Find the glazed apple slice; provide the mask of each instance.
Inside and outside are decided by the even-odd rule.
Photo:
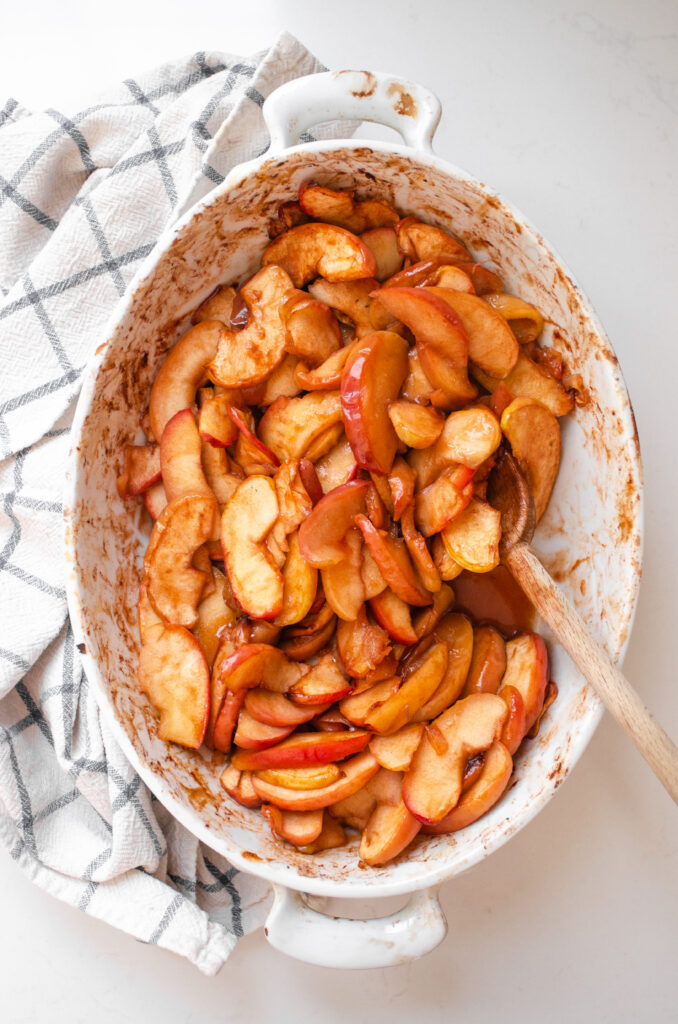
[[[325,495],[331,490],[355,478],[358,468],[350,443],[343,434],[338,443],[324,456],[316,463],[315,467],[322,491]]]
[[[200,390],[200,409],[198,421],[198,428],[201,439],[216,447],[225,447],[234,443],[237,435],[237,428],[229,414],[230,396],[226,394],[216,395],[212,389],[205,388]]]
[[[331,355],[318,367],[311,369],[303,362],[299,363],[295,372],[295,380],[301,389],[308,391],[318,391],[335,390],[340,387],[343,368],[359,342],[351,341]]]
[[[542,331],[544,324],[544,318],[537,308],[520,297],[502,292],[486,296],[485,301],[504,317],[520,344],[524,345],[536,341]]]
[[[282,575],[270,560],[263,542],[278,516],[278,504],[273,483],[267,476],[252,476],[242,482],[223,511],[221,522],[221,538],[227,574],[234,596],[246,614],[253,618],[274,619],[282,612],[284,587]]]
[[[397,234],[399,247],[401,251],[414,262],[420,261],[435,260],[445,262],[458,260],[463,261],[469,261],[469,254],[464,245],[446,232],[439,228],[422,222],[413,217],[407,217],[398,222],[395,229]]]
[[[212,568],[212,573],[215,584],[215,590],[200,602],[197,608],[197,618],[193,628],[193,632],[200,645],[209,666],[213,665],[220,642],[220,635],[225,628],[235,624],[235,614],[232,608],[224,600],[223,593],[225,578],[218,569]]]
[[[288,537],[288,550],[283,570],[283,602],[282,611],[275,621],[276,625],[283,627],[295,624],[303,620],[310,610],[316,595],[318,571],[307,563],[301,554],[299,549],[298,530]]]
[[[210,744],[215,750],[226,754],[230,752],[233,740],[243,705],[245,694],[245,690],[239,691],[226,691],[218,713],[215,718],[214,723],[209,736]]]
[[[342,373],[341,404],[346,434],[354,453],[358,465],[370,471],[387,474],[390,470],[397,450],[398,440],[388,415],[388,404],[396,399],[407,373],[407,342],[401,336],[389,331],[378,331],[363,338],[352,354]]]
[[[280,236],[269,244],[262,255],[262,267],[273,265],[286,271],[296,287],[301,288],[312,279],[321,276],[330,281],[347,281],[374,276],[376,262],[370,249],[355,235],[340,227],[324,223],[311,223],[295,227]]]
[[[501,686],[498,694],[504,701],[507,707],[507,717],[501,735],[501,741],[511,755],[515,754],[526,733],[526,717],[525,704],[521,694],[513,685]]]
[[[453,589],[442,583],[438,590],[433,596],[433,602],[430,607],[420,610],[413,619],[414,632],[420,640],[430,635],[437,627],[454,602],[455,597]]]
[[[401,529],[404,540],[414,566],[425,588],[434,595],[441,590],[441,580],[440,575],[432,559],[423,535],[416,529],[414,515],[414,508],[411,504],[401,516]]]
[[[358,755],[342,763],[342,778],[330,785],[317,790],[303,791],[296,791],[273,785],[253,776],[252,780],[254,787],[261,799],[285,810],[311,810],[336,804],[360,790],[379,769],[379,764],[369,751],[363,750]],[[336,734],[323,734],[335,739],[339,736],[354,736],[356,733]],[[369,738],[369,733],[364,733],[365,737]]]
[[[202,494],[214,498],[214,494],[205,477],[201,460],[202,444],[193,413],[190,409],[184,409],[175,414],[168,422],[162,434],[160,445],[160,455],[163,483],[168,502],[187,494]]]
[[[450,463],[458,463],[475,470],[496,451],[502,441],[502,432],[498,419],[490,409],[481,405],[453,412],[446,418],[441,435],[434,447],[434,456]]]
[[[448,653],[446,645],[438,641],[427,651],[423,661],[407,679],[403,681],[397,692],[380,705],[369,712],[366,718],[366,726],[381,735],[396,731],[409,722],[420,708],[431,698],[442,681],[447,667]]]
[[[122,470],[116,481],[116,486],[120,497],[124,499],[141,494],[157,484],[161,478],[160,450],[158,445],[127,445],[124,451],[124,461]]]
[[[398,247],[397,237],[393,228],[385,226],[368,230],[361,233],[361,239],[373,253],[376,261],[376,270],[374,276],[379,282],[383,282],[401,269],[403,261],[403,256]]]
[[[223,323],[213,320],[201,323],[189,329],[170,351],[163,362],[152,386],[149,407],[150,425],[155,438],[160,439],[167,423],[180,410],[193,407],[197,390],[207,377],[206,367],[216,354],[219,343],[228,333]]]
[[[413,502],[416,483],[416,473],[401,456],[397,456],[388,475],[388,484],[392,501],[393,517],[397,522]]]
[[[560,426],[552,412],[533,399],[521,397],[514,400],[504,411],[501,418],[501,428],[510,444],[514,455],[527,482],[533,498],[537,524],[545,512],[557,475],[560,462],[561,447]]]
[[[468,338],[468,358],[483,371],[493,377],[504,378],[514,367],[519,355],[518,343],[505,319],[484,300],[478,296],[450,289],[435,287],[427,287],[426,291],[441,299],[455,312],[462,322]]]
[[[428,448],[436,442],[442,431],[445,421],[443,417],[434,409],[404,400],[398,400],[391,403],[388,410],[389,416],[399,440],[411,448],[419,449]]]
[[[265,462],[277,467],[280,465],[280,461],[275,453],[257,436],[252,413],[248,410],[243,410],[231,403],[227,408],[230,417],[236,429],[244,439],[264,457]]]
[[[160,715],[158,737],[168,742],[175,742],[193,749],[199,748],[203,740],[209,716],[210,688],[209,669],[198,642],[186,628],[176,625],[166,625],[156,613],[149,600],[146,589],[143,585],[140,592],[139,611],[140,631],[142,639],[137,675],[140,686]]]
[[[340,700],[350,692],[351,685],[337,664],[333,654],[327,654],[295,683],[289,688],[288,695],[293,702],[303,706],[314,705],[318,711],[318,705],[323,705]]]
[[[455,579],[463,570],[461,566],[450,556],[445,547],[441,536],[439,534],[432,537],[432,547],[431,552],[434,562],[442,580],[449,582]]]
[[[438,688],[432,696],[414,716],[416,722],[427,722],[439,715],[454,703],[462,692],[472,658],[473,642],[473,631],[470,621],[463,615],[454,612],[445,615],[433,633],[433,641],[441,641],[446,644],[448,652],[448,660],[446,672]],[[411,669],[408,664],[407,671],[403,671],[404,678]],[[418,657],[414,663],[413,668],[418,664]]]
[[[238,751],[233,755],[231,763],[239,770],[251,770],[256,771],[269,768],[294,768],[339,761],[363,751],[369,741],[370,735],[366,730],[353,730],[339,733],[307,732],[297,732],[275,745],[263,749],[247,751]]]
[[[393,772],[404,772],[408,770],[421,739],[424,731],[424,724],[410,722],[392,734],[375,736],[369,743],[369,748],[382,767]]]
[[[403,539],[395,538],[385,530],[378,530],[365,515],[360,514],[355,517],[355,522],[361,531],[372,556],[377,564],[382,575],[393,592],[409,605],[422,606],[431,603],[431,595],[423,586],[415,571],[404,543]]]
[[[391,652],[391,646],[387,633],[379,626],[369,621],[363,604],[354,622],[338,621],[336,635],[337,652],[346,673],[353,678],[361,679],[383,662]]]
[[[223,659],[218,658],[213,673],[217,671],[224,688],[235,692],[258,686],[280,693],[286,693],[301,677],[303,669],[289,660],[281,649],[265,643],[251,643],[242,645],[228,654]]]
[[[414,516],[416,527],[424,537],[429,537],[441,531],[467,508],[473,498],[472,472],[465,467],[452,465],[444,469],[436,479],[417,494],[415,501]]]
[[[310,298],[308,293],[300,291],[292,294],[282,308],[282,316],[287,332],[285,347],[287,352],[296,356],[310,366],[317,366],[321,364],[342,345],[342,337],[338,322],[329,305],[319,299]]]
[[[385,804],[378,805],[372,813],[363,831],[359,851],[360,857],[365,863],[375,867],[389,862],[404,850],[416,836],[421,828],[421,823],[411,813],[402,799],[396,806]]]
[[[259,434],[263,442],[280,459],[300,458],[306,455],[307,450],[316,439],[327,430],[341,422],[341,401],[339,392],[320,391],[311,393],[292,399],[283,398],[279,399],[269,407],[259,423]]]
[[[320,707],[316,705],[308,706],[301,706],[292,702],[284,694],[271,691],[258,686],[246,691],[245,702],[246,709],[251,716],[266,724],[284,728],[289,727],[294,728],[309,721],[329,708],[329,704]]]
[[[252,809],[260,807],[262,802],[252,784],[252,772],[240,772],[229,765],[224,771],[220,778],[221,784],[227,793],[242,806]]]
[[[366,495],[371,486],[369,481],[355,480],[335,488],[321,499],[299,529],[299,542],[301,554],[311,566],[322,569],[337,564],[345,557],[347,550],[344,539],[356,516],[365,510]]]
[[[209,375],[214,382],[228,388],[246,388],[264,381],[282,361],[285,353],[286,329],[281,317],[281,308],[293,290],[293,284],[281,266],[265,266],[239,289],[239,296],[248,308],[247,325],[240,331],[224,331],[219,340],[218,348],[208,367]]]
[[[329,815],[325,815],[323,821],[323,827],[321,833],[313,842],[300,848],[302,853],[309,854],[313,854],[325,851],[346,845],[347,841],[346,833],[340,823]]]
[[[344,538],[346,553],[343,559],[335,565],[321,569],[322,586],[327,602],[338,617],[347,621],[355,620],[365,600],[365,589],[361,573],[363,539],[357,528],[351,526]]]
[[[496,740],[486,752],[483,767],[478,778],[461,796],[455,807],[437,824],[425,826],[423,830],[426,834],[433,835],[446,834],[457,831],[471,824],[485,814],[500,798],[506,789],[512,773],[513,765],[511,754],[502,742]]]
[[[387,584],[382,575],[377,564],[366,546],[363,544],[362,553],[361,576],[363,583],[365,594],[365,600],[370,600],[385,590],[387,586]]]
[[[216,288],[197,308],[192,317],[193,323],[197,324],[208,320],[219,320],[226,326],[230,326],[230,322],[236,293],[234,287],[222,285]]]
[[[474,627],[473,648],[473,653],[467,678],[461,696],[484,692],[497,693],[499,689],[506,666],[506,645],[503,637],[495,628],[489,625]]]
[[[298,768],[276,769],[263,769],[257,772],[257,777],[274,785],[290,789],[305,790],[322,788],[335,782],[341,778],[341,770],[337,764],[331,762],[324,764]]]
[[[573,396],[555,379],[548,374],[536,363],[521,352],[512,370],[503,380],[503,384],[513,396],[531,398],[545,406],[557,417],[565,416],[572,411],[574,404]],[[480,384],[492,394],[501,382],[496,378],[492,378],[474,366],[473,374]]]
[[[352,191],[345,190],[339,191],[315,184],[302,184],[299,191],[299,203],[302,210],[313,219],[341,226],[352,232],[360,233],[371,228],[378,228],[398,223],[399,216],[392,206],[382,200],[372,200],[356,201]]]
[[[418,639],[412,625],[410,606],[387,587],[379,594],[370,599],[370,608],[376,620],[396,643],[408,645],[416,643]]]
[[[284,811],[272,805],[265,805],[262,809],[262,813],[268,820],[273,834],[298,847],[306,846],[318,838],[322,830],[323,818],[323,809],[307,811]]]
[[[274,746],[289,736],[292,731],[292,727],[284,727],[272,726],[261,722],[250,715],[243,707],[240,711],[234,736],[233,741],[239,749],[258,752]],[[216,743],[219,721],[215,729],[215,743]],[[242,770],[244,766],[237,764],[235,766]]]
[[[392,676],[358,692],[344,698],[339,705],[339,709],[343,717],[353,725],[362,728],[366,726],[367,718],[370,713],[396,694],[402,682],[398,676]]]
[[[434,824],[442,820],[457,803],[461,794],[464,769],[469,758],[488,749],[498,739],[506,717],[506,705],[498,696],[490,694],[476,694],[459,701],[432,722],[425,731],[410,768],[403,779],[403,800],[412,814],[424,824]]]
[[[200,495],[186,495],[168,504],[155,523],[144,559],[144,581],[150,601],[157,613],[167,622],[191,628],[197,620],[197,606],[205,586],[211,579],[208,574],[193,567],[194,553],[211,537],[217,506],[214,496]]]
[[[149,514],[156,521],[167,504],[167,500],[164,488],[161,482],[149,488],[143,495],[144,504]]]
[[[441,533],[445,546],[453,559],[464,568],[477,573],[489,572],[499,564],[499,544],[501,537],[501,514],[487,503],[474,497],[470,501],[465,509],[443,528]]]
[[[458,266],[449,264],[443,264],[436,269],[429,284],[475,294],[476,292],[472,277],[465,270]]]
[[[370,790],[370,784],[380,771],[377,765],[377,772],[363,787],[344,799],[338,801],[328,807],[329,816],[344,823],[350,827],[362,831],[366,825],[372,812],[377,804],[377,799]]]
[[[283,638],[280,646],[288,658],[296,662],[307,661],[328,646],[335,631],[337,619],[333,612],[329,621],[312,633],[299,636],[290,635]]]
[[[544,640],[537,633],[528,633],[510,640],[506,645],[506,669],[502,682],[502,687],[509,686],[515,687],[523,698],[526,718],[525,728],[528,732],[540,713],[548,680],[548,656]]]
[[[345,318],[355,327],[358,338],[375,331],[371,316],[371,311],[373,304],[372,293],[379,288],[379,283],[374,277],[348,282],[332,282],[319,278],[309,285],[309,292],[315,298],[335,310]]]
[[[208,486],[215,496],[221,508],[228,502],[243,479],[243,473],[241,469],[229,456],[224,448],[217,448],[203,441],[201,447],[201,461],[203,474]],[[223,558],[223,554],[219,553],[219,559]],[[218,537],[218,529],[215,529],[215,533]]]

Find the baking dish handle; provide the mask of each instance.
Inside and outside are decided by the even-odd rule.
[[[305,131],[320,123],[338,120],[355,120],[372,122],[390,127],[400,133],[406,145],[418,151],[431,152],[433,137],[441,116],[440,102],[435,95],[420,85],[386,73],[346,70],[304,76],[282,85],[267,98],[263,106],[263,116],[271,138],[269,154],[273,154],[295,145]]]
[[[365,920],[356,920],[326,915],[308,906],[301,893],[279,885],[274,885],[274,902],[265,924],[265,933],[269,943],[282,952],[297,959],[320,966],[351,969],[388,967],[414,960],[434,949],[446,936],[447,924],[439,902],[436,888],[414,893],[404,908],[390,916]]]

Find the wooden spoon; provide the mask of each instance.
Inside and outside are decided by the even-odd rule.
[[[531,492],[513,456],[504,451],[488,482],[488,501],[501,512],[502,538],[500,552],[502,560],[555,636],[616,720],[626,732],[675,802],[678,803],[678,749],[644,704],[638,694],[619,670],[615,667],[602,647],[591,635],[583,620],[550,576],[529,545],[535,529],[535,515]]]

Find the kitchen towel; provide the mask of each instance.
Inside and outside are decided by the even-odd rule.
[[[265,97],[280,83],[324,69],[296,39],[284,33],[268,51],[248,59],[218,52],[199,53],[125,81],[73,116],[54,109],[32,114],[12,98],[0,107],[0,480],[0,565],[2,624],[0,643],[0,835],[13,859],[44,890],[138,938],[184,955],[208,975],[218,971],[240,936],[261,925],[268,905],[268,885],[250,875],[243,875],[186,831],[147,790],[112,738],[84,677],[68,620],[64,582],[61,499],[72,418],[84,368],[117,301],[175,213],[222,181],[230,168],[265,151],[268,141],[260,110]]]

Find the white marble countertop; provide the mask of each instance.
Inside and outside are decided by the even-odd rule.
[[[442,98],[445,113],[436,141],[437,152],[503,192],[535,223],[569,263],[596,308],[616,348],[633,400],[641,439],[646,485],[645,575],[625,670],[668,730],[678,737],[675,639],[678,560],[676,454],[678,223],[678,8],[674,0],[591,0],[580,6],[563,0],[494,0],[473,4],[449,0],[349,0],[330,6],[314,0],[260,0],[250,5],[204,0],[119,0],[110,8],[83,0],[36,3],[6,5],[0,37],[0,93],[14,95],[27,106],[76,107],[107,81],[126,77],[173,55],[209,48],[246,53],[261,48],[287,27],[329,66],[387,69],[425,83]],[[450,931],[445,943],[425,960],[394,969],[347,974],[297,963],[271,950],[261,932],[244,939],[217,978],[205,979],[190,965],[70,909],[36,889],[0,850],[2,1020],[10,1024],[159,1022],[364,1021],[382,1024],[418,1019],[473,1022],[670,1022],[677,1016],[678,810],[607,716],[571,777],[537,819],[484,863],[442,887]]]

